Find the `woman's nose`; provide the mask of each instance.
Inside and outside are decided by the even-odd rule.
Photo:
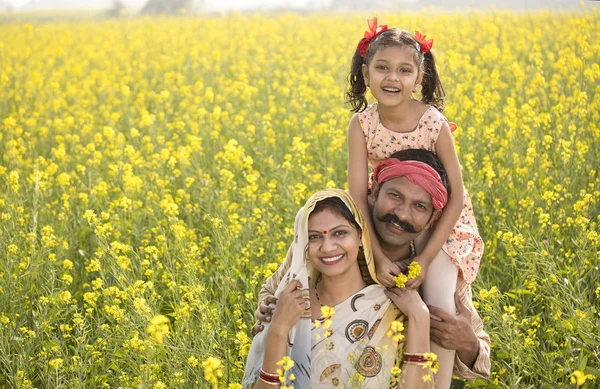
[[[332,252],[336,248],[336,244],[335,243],[331,237],[325,236],[322,244],[321,250],[326,253]]]

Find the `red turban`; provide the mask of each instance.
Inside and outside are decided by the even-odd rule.
[[[433,208],[442,210],[448,201],[448,196],[447,191],[443,184],[440,176],[437,171],[427,164],[419,161],[410,160],[406,161],[401,161],[395,158],[390,158],[378,165],[374,172],[374,179],[380,184],[392,179],[405,176],[410,181],[424,189],[431,195]]]

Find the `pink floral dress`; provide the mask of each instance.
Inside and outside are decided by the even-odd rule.
[[[390,157],[395,152],[407,149],[424,149],[435,152],[435,146],[443,123],[448,121],[434,106],[430,107],[422,116],[414,131],[407,133],[399,133],[386,129],[381,123],[379,117],[377,103],[374,103],[358,115],[359,120],[365,139],[367,148],[369,168],[372,172],[379,163]],[[470,197],[465,189],[463,204],[463,210],[455,226],[443,247],[444,250],[461,271],[464,279],[467,283],[471,283],[476,277],[484,249],[484,243],[478,231]]]

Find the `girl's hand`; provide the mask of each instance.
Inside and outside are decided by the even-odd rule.
[[[378,281],[384,286],[389,288],[395,286],[395,283],[393,279],[400,272],[399,267],[390,261],[389,259],[385,258],[385,260],[380,261],[376,262],[376,273]]]
[[[306,301],[302,296],[302,284],[297,280],[292,280],[281,293],[278,298],[276,307],[273,313],[271,321],[271,327],[287,333],[296,324],[307,307]]]
[[[404,288],[413,289],[418,289],[420,285],[424,282],[427,274],[429,265],[430,265],[431,261],[426,259],[422,256],[418,256],[413,259],[421,266],[421,270],[418,276],[414,278],[407,281]]]
[[[414,289],[405,288],[401,289],[395,287],[387,289],[385,293],[404,314],[409,317],[414,316],[412,317],[420,316],[429,319],[429,311],[427,306],[423,301],[418,292]]]

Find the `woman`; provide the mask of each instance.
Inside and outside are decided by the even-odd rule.
[[[297,388],[323,387],[382,388],[398,384],[405,388],[429,387],[432,373],[429,368],[423,369],[429,350],[429,311],[415,290],[400,290],[388,291],[377,283],[368,235],[363,217],[347,192],[334,189],[319,192],[312,196],[296,216],[295,235],[291,266],[277,289],[278,303],[271,321],[260,334],[254,338],[247,361],[243,382],[244,388],[273,388],[279,386],[278,362],[288,355],[295,363],[285,377]],[[335,307],[335,312],[330,319],[322,317],[322,307]],[[406,338],[402,342],[398,332],[402,322],[407,322]],[[402,373],[398,377],[398,369],[393,366],[401,367]]]

